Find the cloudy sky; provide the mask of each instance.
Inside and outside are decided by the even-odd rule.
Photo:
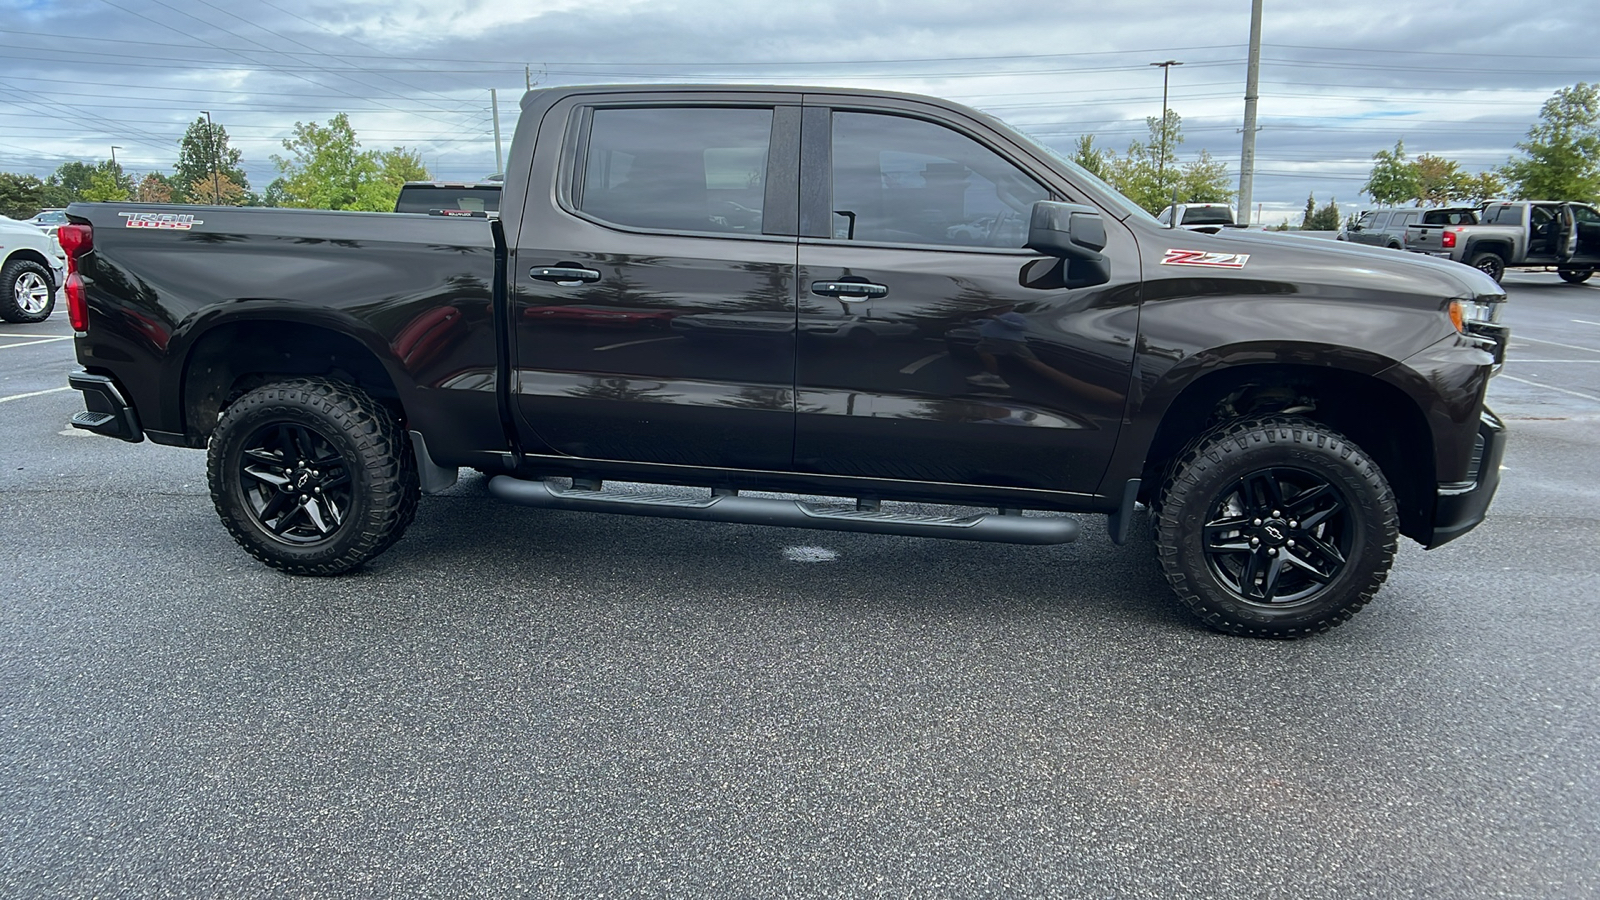
[[[1172,59],[1169,105],[1184,118],[1183,158],[1207,150],[1238,174],[1250,0],[1057,2],[900,0],[425,0],[0,0],[0,170],[46,176],[64,161],[116,159],[133,173],[172,169],[183,130],[205,109],[226,128],[257,191],[276,177],[271,157],[295,125],[347,112],[365,148],[414,147],[439,178],[476,178],[496,168],[489,91],[497,90],[506,145],[526,82],[548,85],[612,82],[771,82],[881,88],[939,95],[994,113],[1051,145],[1068,150],[1081,134],[1121,151],[1161,109],[1162,71],[1148,63]],[[1266,0],[1255,194],[1268,224],[1298,213],[1310,193],[1348,209],[1366,205],[1358,193],[1374,152],[1403,139],[1409,153],[1438,153],[1475,172],[1505,162],[1555,89],[1600,78],[1600,15],[1595,0],[1310,3]]]

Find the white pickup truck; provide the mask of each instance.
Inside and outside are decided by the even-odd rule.
[[[0,216],[0,320],[10,323],[34,323],[44,321],[53,310],[56,290],[64,281],[64,261],[59,246],[45,230],[28,223]]]

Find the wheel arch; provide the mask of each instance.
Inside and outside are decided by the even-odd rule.
[[[1431,525],[1436,480],[1434,442],[1424,410],[1400,388],[1371,374],[1345,369],[1280,362],[1231,366],[1206,373],[1184,386],[1166,407],[1144,455],[1140,497],[1147,504],[1154,499],[1171,465],[1195,437],[1223,422],[1254,416],[1289,412],[1317,421],[1347,436],[1373,458],[1391,485],[1399,509],[1402,534],[1425,541]]]
[[[24,261],[36,263],[45,270],[47,279],[53,289],[59,289],[61,285],[57,282],[54,265],[49,257],[43,253],[31,248],[23,247],[15,250],[6,257],[0,264],[0,269],[15,261]]]
[[[357,386],[404,422],[409,399],[408,382],[398,377],[384,359],[387,347],[375,333],[368,333],[345,322],[330,322],[315,318],[284,317],[281,313],[270,318],[242,316],[213,321],[184,335],[183,365],[178,368],[178,383],[163,391],[166,397],[175,398],[181,428],[191,446],[203,446],[225,406],[245,392],[275,378],[310,376],[328,378]]]
[[[1476,254],[1482,252],[1492,252],[1501,257],[1509,265],[1513,251],[1511,243],[1503,238],[1486,238],[1475,240],[1469,240],[1462,256],[1462,262],[1468,261]]]

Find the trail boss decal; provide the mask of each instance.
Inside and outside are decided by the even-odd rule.
[[[202,225],[203,221],[197,219],[191,214],[143,213],[123,212],[118,215],[127,218],[126,228],[147,228],[169,230],[190,230],[196,225]]]
[[[1175,249],[1168,249],[1161,264],[1221,268],[1244,268],[1249,258],[1249,254],[1238,254]]]

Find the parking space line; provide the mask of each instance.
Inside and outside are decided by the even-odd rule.
[[[1517,377],[1502,372],[1500,376],[1523,384],[1543,388],[1594,401],[1600,402],[1600,396],[1596,396]]]
[[[68,386],[21,394],[4,397],[0,397],[0,403],[6,402],[71,390],[74,389]]]
[[[901,374],[912,375],[924,367],[941,358],[948,356],[948,351],[942,351],[916,361],[899,370]]]
[[[12,344],[0,344],[0,350],[45,343],[55,342],[67,340],[72,340],[72,336],[62,336],[58,337],[41,338]],[[15,336],[11,335],[0,335],[0,337],[24,337],[19,335]]]
[[[1518,334],[1513,334],[1512,339],[1513,343],[1517,341],[1526,341],[1594,353],[1600,353],[1600,349],[1575,345],[1534,338]]]
[[[1600,326],[1600,322],[1596,322],[1587,320],[1577,319],[1570,320],[1575,323],[1592,325],[1596,326]]]

